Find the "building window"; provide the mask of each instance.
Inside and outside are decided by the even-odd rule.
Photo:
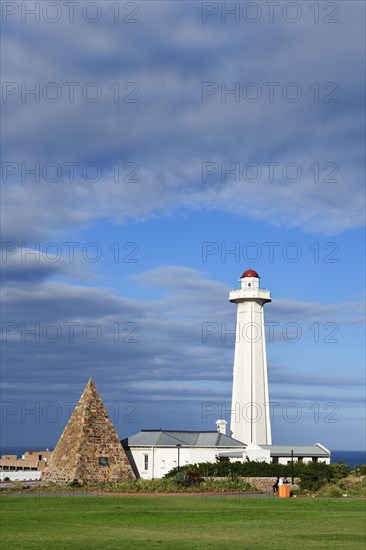
[[[274,464],[278,464],[279,462],[279,457],[272,457],[272,463]]]
[[[99,457],[99,465],[104,467],[108,467],[109,466],[109,462],[108,457]]]
[[[165,469],[165,460],[161,460],[161,468],[164,469]]]
[[[317,463],[318,461],[318,457],[312,457],[312,462]]]
[[[144,470],[147,471],[148,469],[148,454],[144,454]]]

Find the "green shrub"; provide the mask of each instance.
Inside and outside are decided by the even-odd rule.
[[[319,495],[323,497],[341,497],[344,492],[338,485],[334,484],[327,484],[322,487],[321,487],[319,491]]]
[[[155,493],[162,492],[177,492],[177,487],[173,480],[168,480],[157,478],[159,479],[145,480],[137,480],[136,485],[139,492]]]
[[[351,475],[346,478],[339,480],[338,483],[341,488],[343,492],[346,492],[350,496],[357,496],[366,497],[366,477],[360,476]]]
[[[305,465],[302,471],[301,476],[300,485],[301,489],[304,489],[312,491],[317,491],[323,486],[330,482],[335,477],[334,470],[331,466],[323,463],[310,463]]]
[[[224,479],[210,480],[206,480],[200,485],[201,491],[216,492],[237,491],[240,492],[256,492],[256,489],[243,479],[239,478],[234,479],[228,478],[222,478]]]
[[[77,480],[73,480],[72,482],[68,483],[68,486],[72,488],[77,488],[82,487],[82,484]]]
[[[179,470],[175,475],[173,479],[176,484],[185,487],[189,487],[200,484],[202,481],[202,477],[198,468],[193,466],[191,466],[183,470]]]
[[[339,478],[337,479],[343,478],[351,474],[351,469],[343,460],[339,460],[337,464],[333,464],[329,466],[333,469],[334,477]]]
[[[166,479],[155,479],[147,480],[139,479],[137,480],[128,480],[112,483],[107,483],[91,485],[88,485],[87,489],[89,490],[118,493],[146,493],[169,492],[177,492],[177,487],[172,480]]]
[[[316,491],[325,485],[348,476],[351,470],[344,462],[340,461],[339,463],[330,465],[319,462],[304,463],[294,462],[293,468],[291,464],[284,465],[278,464],[269,464],[265,462],[248,462],[242,463],[238,462],[234,463],[227,462],[205,463],[184,466],[179,470],[176,468],[170,471],[165,477],[165,479],[174,479],[179,474],[177,481],[181,486],[189,486],[189,483],[183,474],[188,472],[193,469],[206,480],[216,478],[230,479],[232,483],[231,487],[234,487],[236,478],[251,477],[269,477],[286,476],[290,477],[293,475],[301,479],[300,486],[302,490]]]
[[[180,471],[187,471],[193,468],[197,470],[202,478],[215,478],[220,477],[225,478],[229,476],[232,477],[266,477],[289,476],[291,475],[291,465],[269,464],[265,462],[249,462],[243,463],[237,462],[233,463],[227,462],[221,462],[211,463],[207,462],[198,464],[182,466],[180,469],[174,468],[164,477],[168,478],[173,477]],[[294,474],[297,478],[303,465],[294,463]]]
[[[355,475],[358,476],[366,476],[366,464],[360,464],[359,466],[358,464],[354,470]]]
[[[190,480],[188,474],[184,471],[178,471],[174,477],[173,479],[175,484],[180,485],[186,487],[188,487],[190,484]]]

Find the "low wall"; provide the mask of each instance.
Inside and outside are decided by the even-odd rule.
[[[253,486],[260,491],[267,492],[273,490],[273,485],[276,481],[277,477],[246,477],[245,480]],[[300,480],[299,478],[294,478],[294,485],[291,484],[291,487],[296,489],[298,488],[298,484]],[[288,478],[289,481],[292,478]]]
[[[6,471],[0,472],[0,480],[3,481],[7,478],[11,481],[20,481],[39,480],[41,476],[41,472],[38,470],[34,470],[36,471]]]

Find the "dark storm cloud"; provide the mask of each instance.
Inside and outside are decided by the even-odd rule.
[[[235,321],[230,304],[225,301],[227,290],[224,284],[208,279],[203,272],[178,266],[164,266],[140,274],[133,278],[147,288],[165,289],[161,299],[132,300],[117,295],[109,289],[91,287],[52,280],[39,280],[38,273],[33,274],[34,280],[26,285],[10,284],[3,289],[3,336],[3,352],[7,357],[9,368],[3,374],[3,382],[10,398],[24,397],[24,391],[31,391],[35,398],[51,397],[56,399],[68,396],[75,385],[81,386],[91,374],[98,379],[108,378],[107,396],[114,395],[114,386],[135,400],[158,399],[181,395],[183,390],[186,397],[204,400],[217,398],[230,392],[234,337],[226,332],[235,329]],[[273,384],[308,385],[352,386],[356,382],[339,377],[328,380],[326,376],[301,374],[277,368],[273,371],[270,365],[270,376]],[[325,312],[339,315],[348,308],[344,304],[328,306],[295,302],[291,311],[291,302],[287,302],[285,318],[297,319],[299,311]],[[281,312],[281,300],[275,305]]]
[[[331,377],[317,374],[314,378],[314,373],[308,374],[301,372],[296,372],[283,368],[271,366],[271,381],[275,384],[281,385],[285,384],[286,385],[299,387],[308,386],[322,386],[338,388],[339,387],[354,387],[358,388],[363,382],[362,378],[351,378],[343,376],[335,376]]]
[[[94,269],[86,269],[79,254],[73,254],[71,262],[69,258],[62,257],[61,249],[58,243],[50,243],[42,249],[39,242],[37,248],[29,248],[23,243],[19,248],[15,242],[7,242],[2,244],[1,253],[1,277],[3,285],[35,284],[33,283],[44,281],[53,276],[59,276],[85,279],[89,279]]]
[[[347,302],[332,304],[327,304],[301,301],[284,299],[277,299],[272,308],[268,310],[266,318],[268,322],[277,322],[275,321],[285,322],[289,320],[301,323],[311,322],[315,320],[322,321],[332,321],[340,325],[355,324],[362,324],[365,322],[363,314],[364,300],[362,297],[361,299]]]
[[[63,380],[68,376],[71,385],[91,374],[103,376],[108,370],[108,380],[114,380],[122,388],[138,379],[150,381],[166,379],[206,379],[215,361],[215,348],[203,346],[201,339],[201,320],[194,304],[196,294],[185,291],[177,301],[174,296],[168,296],[159,301],[147,301],[127,300],[113,294],[110,290],[68,284],[57,281],[39,282],[36,276],[33,284],[26,287],[10,285],[3,290],[3,349],[7,356],[9,364],[15,366],[4,373],[4,382],[11,397],[21,392],[20,378],[26,382],[36,395],[58,394],[57,383],[63,385]],[[186,270],[175,267],[170,270],[178,278],[187,275]],[[221,287],[218,283],[206,281],[206,294],[215,287]],[[191,270],[191,276],[202,280],[202,275]],[[101,331],[101,337],[93,343],[97,330]],[[169,267],[165,276],[169,278]],[[117,326],[120,333],[116,337]]]

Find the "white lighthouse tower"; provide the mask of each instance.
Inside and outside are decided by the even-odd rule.
[[[263,305],[271,300],[269,291],[260,289],[259,284],[260,277],[256,271],[249,269],[243,273],[240,280],[241,288],[230,292],[229,301],[237,304],[237,316],[235,354],[233,373],[233,383],[231,421],[231,427],[232,437],[246,444],[272,445],[270,418],[268,384]]]

